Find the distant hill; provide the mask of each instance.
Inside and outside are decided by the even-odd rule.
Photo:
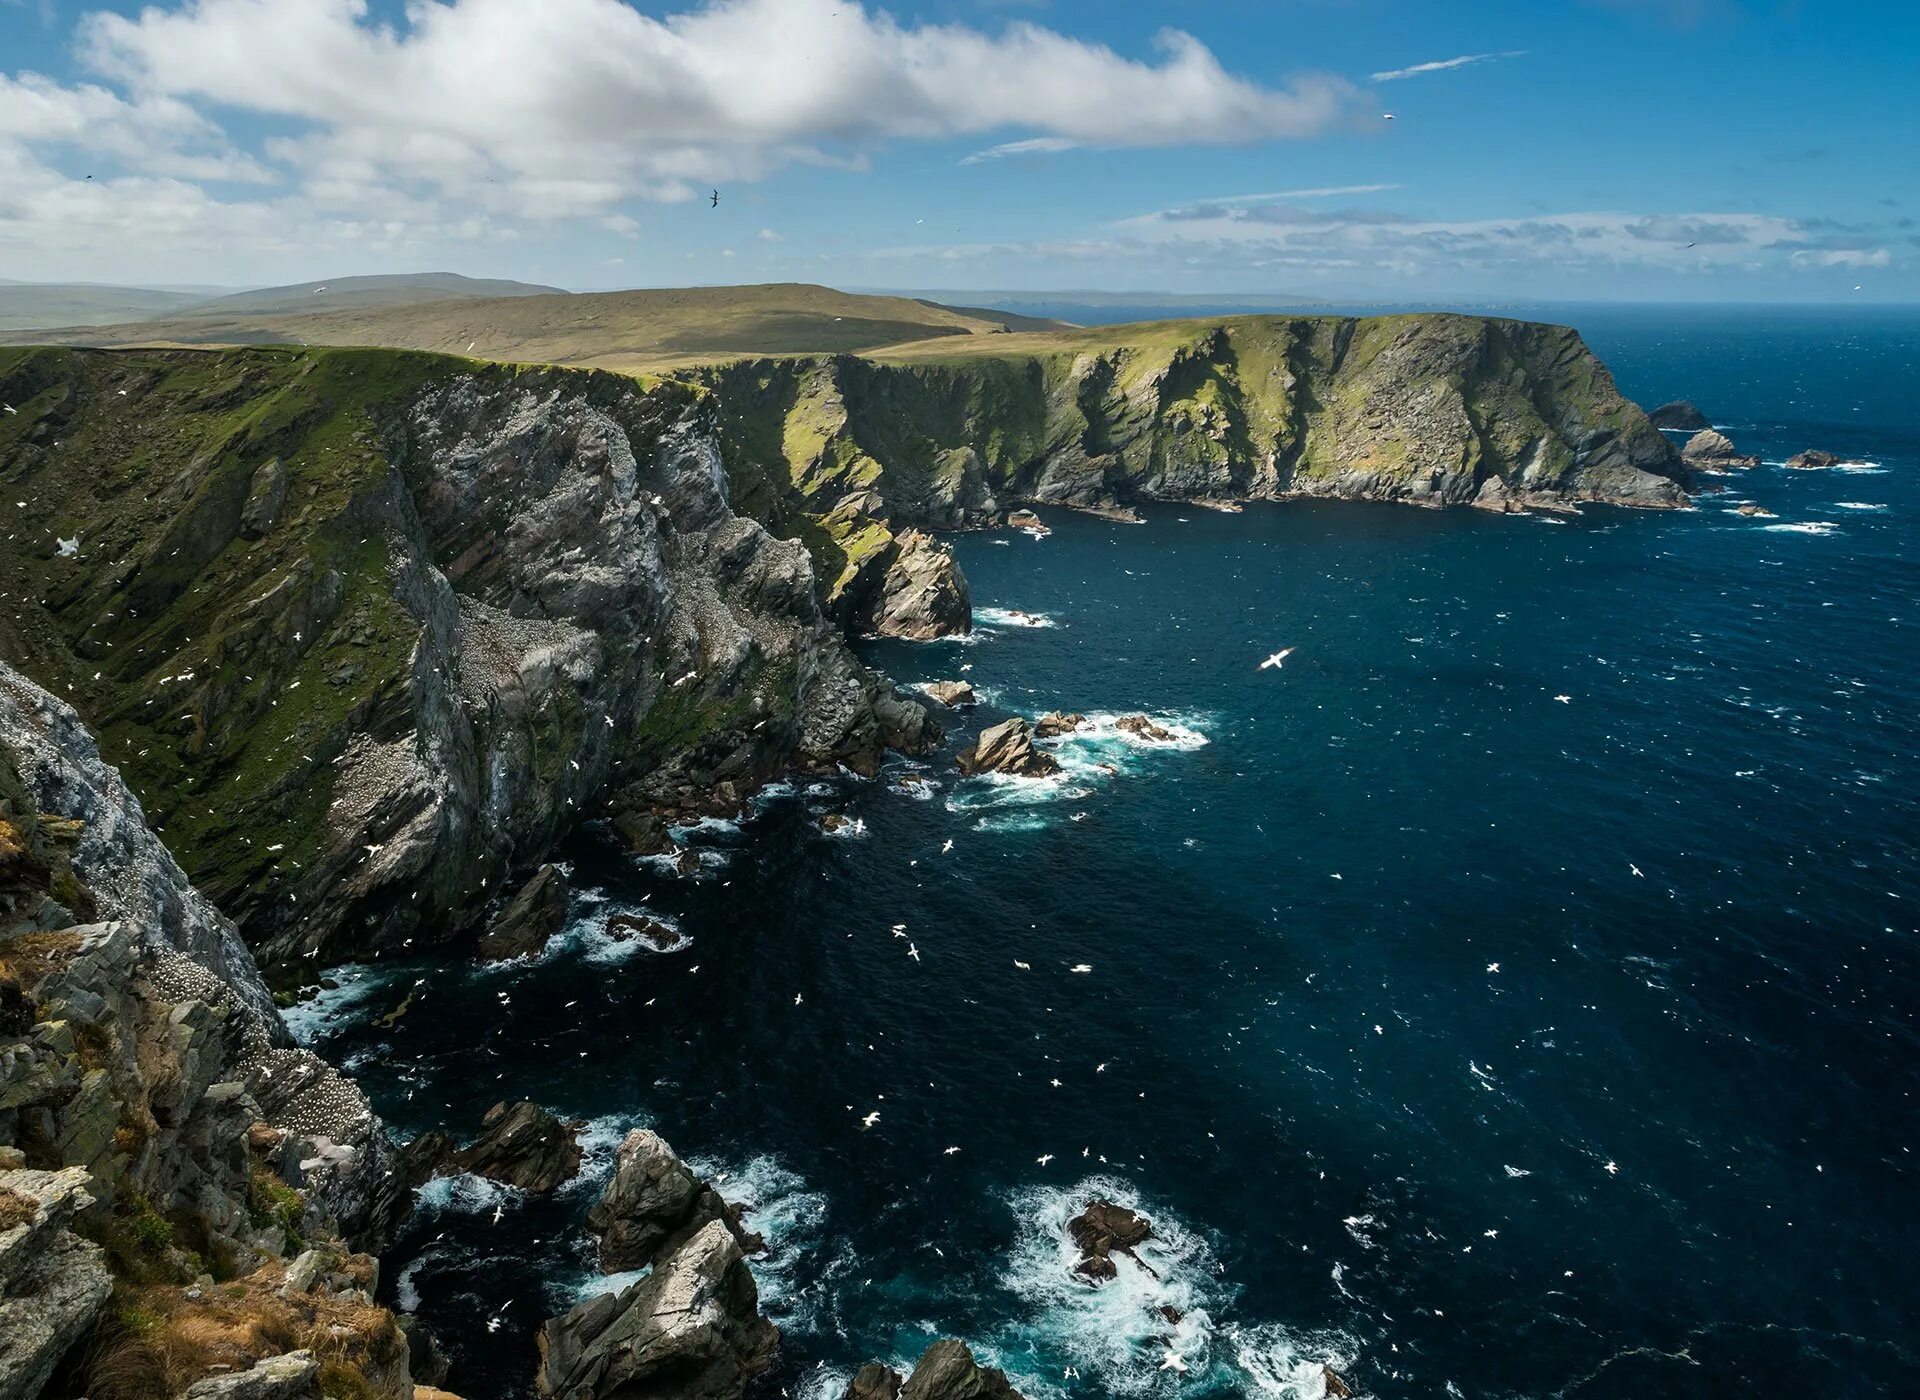
[[[245,291],[202,301],[188,313],[195,316],[232,316],[362,309],[409,305],[451,299],[483,299],[566,294],[562,288],[507,280],[470,278],[452,273],[432,273],[359,276]]]
[[[193,293],[144,288],[89,284],[44,284],[0,281],[0,337],[14,331],[42,328],[101,325],[166,316],[206,299]]]
[[[69,327],[15,337],[24,342],[113,346],[301,343],[316,345],[369,345],[438,351],[491,360],[589,365],[640,372],[754,356],[868,351],[915,342],[1060,329],[1059,323],[1004,312],[954,308],[914,298],[858,295],[807,284],[765,285],[433,300],[406,305],[361,305],[317,311],[232,309],[235,298],[222,299],[223,307],[112,327]],[[346,283],[332,283],[308,296],[331,295]]]

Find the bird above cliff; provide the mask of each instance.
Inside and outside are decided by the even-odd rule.
[[[711,193],[711,207],[716,207],[720,201],[720,197],[716,188]]]
[[[57,557],[72,557],[78,554],[79,536],[71,538],[57,538],[58,552]]]
[[[863,1128],[870,1128],[879,1121],[880,1115],[878,1111],[872,1111],[861,1120]]]
[[[1270,655],[1258,664],[1257,669],[1280,669],[1283,665],[1284,661],[1296,648],[1286,647]]]

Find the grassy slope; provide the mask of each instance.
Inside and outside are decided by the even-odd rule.
[[[170,315],[203,299],[194,294],[143,288],[68,284],[0,283],[0,335],[47,328],[107,325]]]
[[[963,311],[905,298],[860,296],[804,283],[442,301],[399,308],[361,308],[318,314],[260,314],[178,317],[135,325],[44,333],[29,338],[40,342],[102,345],[284,343],[386,346],[475,355],[481,358],[652,372],[750,355],[847,353],[927,339],[988,336],[1049,325],[1004,313]]]

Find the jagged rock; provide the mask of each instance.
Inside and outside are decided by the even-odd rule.
[[[855,1374],[843,1396],[843,1400],[896,1400],[903,1382],[901,1377],[889,1367],[878,1363],[867,1363]]]
[[[565,924],[569,905],[569,888],[565,877],[551,864],[544,864],[526,881],[492,922],[479,944],[478,954],[484,961],[498,961],[532,955],[542,950],[550,938]]]
[[[891,558],[861,621],[873,635],[922,640],[971,632],[972,628],[970,589],[950,549],[922,531],[909,529],[895,536]]]
[[[1775,513],[1755,503],[1746,503],[1737,507],[1737,513],[1743,516],[1750,517],[1773,518]]]
[[[1682,448],[1682,456],[1688,465],[1710,470],[1725,470],[1757,466],[1761,464],[1760,458],[1739,453],[1730,439],[1716,430],[1704,429],[1694,434]]]
[[[952,1339],[944,1339],[931,1345],[916,1364],[899,1393],[899,1400],[1024,1400],[1012,1386],[1003,1371],[979,1365],[965,1343]]]
[[[1017,509],[1010,512],[1007,517],[1008,526],[1015,529],[1026,531],[1036,536],[1043,537],[1050,534],[1051,530],[1035,512],[1027,509]]]
[[[658,1135],[642,1128],[630,1131],[619,1147],[615,1171],[587,1217],[587,1229],[599,1236],[598,1258],[603,1272],[612,1273],[645,1267],[706,1224],[719,1222],[746,1254],[763,1250],[765,1241],[741,1228],[739,1211],[725,1202],[710,1184],[699,1179]]]
[[[1655,427],[1661,429],[1694,432],[1711,428],[1711,424],[1704,414],[1690,401],[1678,400],[1660,406],[1647,413],[1648,421]]]
[[[631,810],[624,810],[615,814],[611,823],[635,855],[657,855],[676,850],[668,821],[660,814]]]
[[[1148,1268],[1135,1252],[1137,1246],[1153,1236],[1150,1222],[1144,1217],[1126,1208],[1105,1200],[1095,1200],[1080,1214],[1069,1221],[1069,1233],[1083,1256],[1074,1267],[1075,1272],[1097,1283],[1115,1277],[1117,1270],[1111,1256],[1119,1252]]]
[[[1794,469],[1820,469],[1846,465],[1864,465],[1864,459],[1843,457],[1819,449],[1809,449],[1787,459],[1784,466]]]
[[[1086,716],[1077,712],[1065,713],[1056,710],[1043,715],[1034,724],[1034,734],[1036,738],[1043,739],[1055,737],[1076,731],[1086,723]]]
[[[255,470],[251,479],[248,498],[241,517],[240,533],[249,539],[261,539],[277,524],[287,496],[290,474],[284,463],[276,456]]]
[[[974,689],[969,682],[956,680],[948,681],[944,680],[926,683],[920,687],[921,691],[939,704],[951,708],[977,704],[977,697]]]
[[[0,1196],[13,1207],[0,1220],[0,1397],[29,1399],[37,1396],[56,1366],[98,1316],[113,1286],[100,1247],[72,1234],[67,1227],[75,1213],[92,1205],[86,1171],[71,1169],[59,1172],[18,1170],[0,1172]]]
[[[711,1221],[655,1264],[647,1277],[617,1295],[602,1295],[546,1322],[539,1336],[541,1364],[537,1380],[540,1395],[560,1400],[740,1400],[749,1381],[769,1367],[778,1341],[774,1326],[759,1314],[757,1289],[737,1243],[722,1222]]]
[[[1349,1383],[1328,1365],[1323,1365],[1322,1370],[1323,1393],[1327,1400],[1347,1400],[1355,1394]]]
[[[957,756],[956,761],[962,772],[970,775],[989,771],[1036,777],[1050,776],[1060,770],[1054,757],[1034,747],[1032,726],[1023,718],[1014,717],[983,731],[972,748]]]
[[[577,1174],[584,1156],[573,1128],[536,1103],[524,1101],[496,1103],[483,1117],[481,1137],[452,1156],[453,1167],[535,1193],[550,1192]]]
[[[679,943],[681,937],[676,930],[658,919],[642,915],[617,914],[609,917],[603,926],[608,937],[621,941],[637,938],[657,951],[669,951]]]
[[[321,1400],[322,1392],[319,1382],[319,1362],[310,1351],[301,1350],[261,1360],[244,1372],[207,1378],[192,1385],[185,1393],[183,1400]]]
[[[1115,728],[1151,742],[1163,743],[1173,741],[1177,736],[1144,714],[1128,714],[1115,720]]]

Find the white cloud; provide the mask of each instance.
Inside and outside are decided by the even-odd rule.
[[[1002,158],[1025,155],[1058,153],[1079,148],[1084,144],[1077,140],[1061,137],[1042,137],[1012,141],[974,152],[962,158],[959,165],[971,165]]]
[[[1795,251],[1793,260],[1798,266],[1864,268],[1885,268],[1891,265],[1892,257],[1889,249],[1882,247],[1870,249],[1814,249]]]
[[[1425,62],[1397,69],[1374,72],[1369,76],[1375,83],[1400,80],[1425,74],[1456,69],[1499,60],[1524,56],[1526,51],[1502,51],[1457,56],[1448,59]]]
[[[1315,199],[1398,190],[1404,187],[1397,183],[1373,183],[1298,189],[1266,193],[1212,197],[1196,202],[1201,205],[1241,206],[1277,202],[1292,199]]]
[[[779,243],[785,241],[782,235],[770,227],[763,227],[757,231],[756,237],[759,241],[769,243]]]

